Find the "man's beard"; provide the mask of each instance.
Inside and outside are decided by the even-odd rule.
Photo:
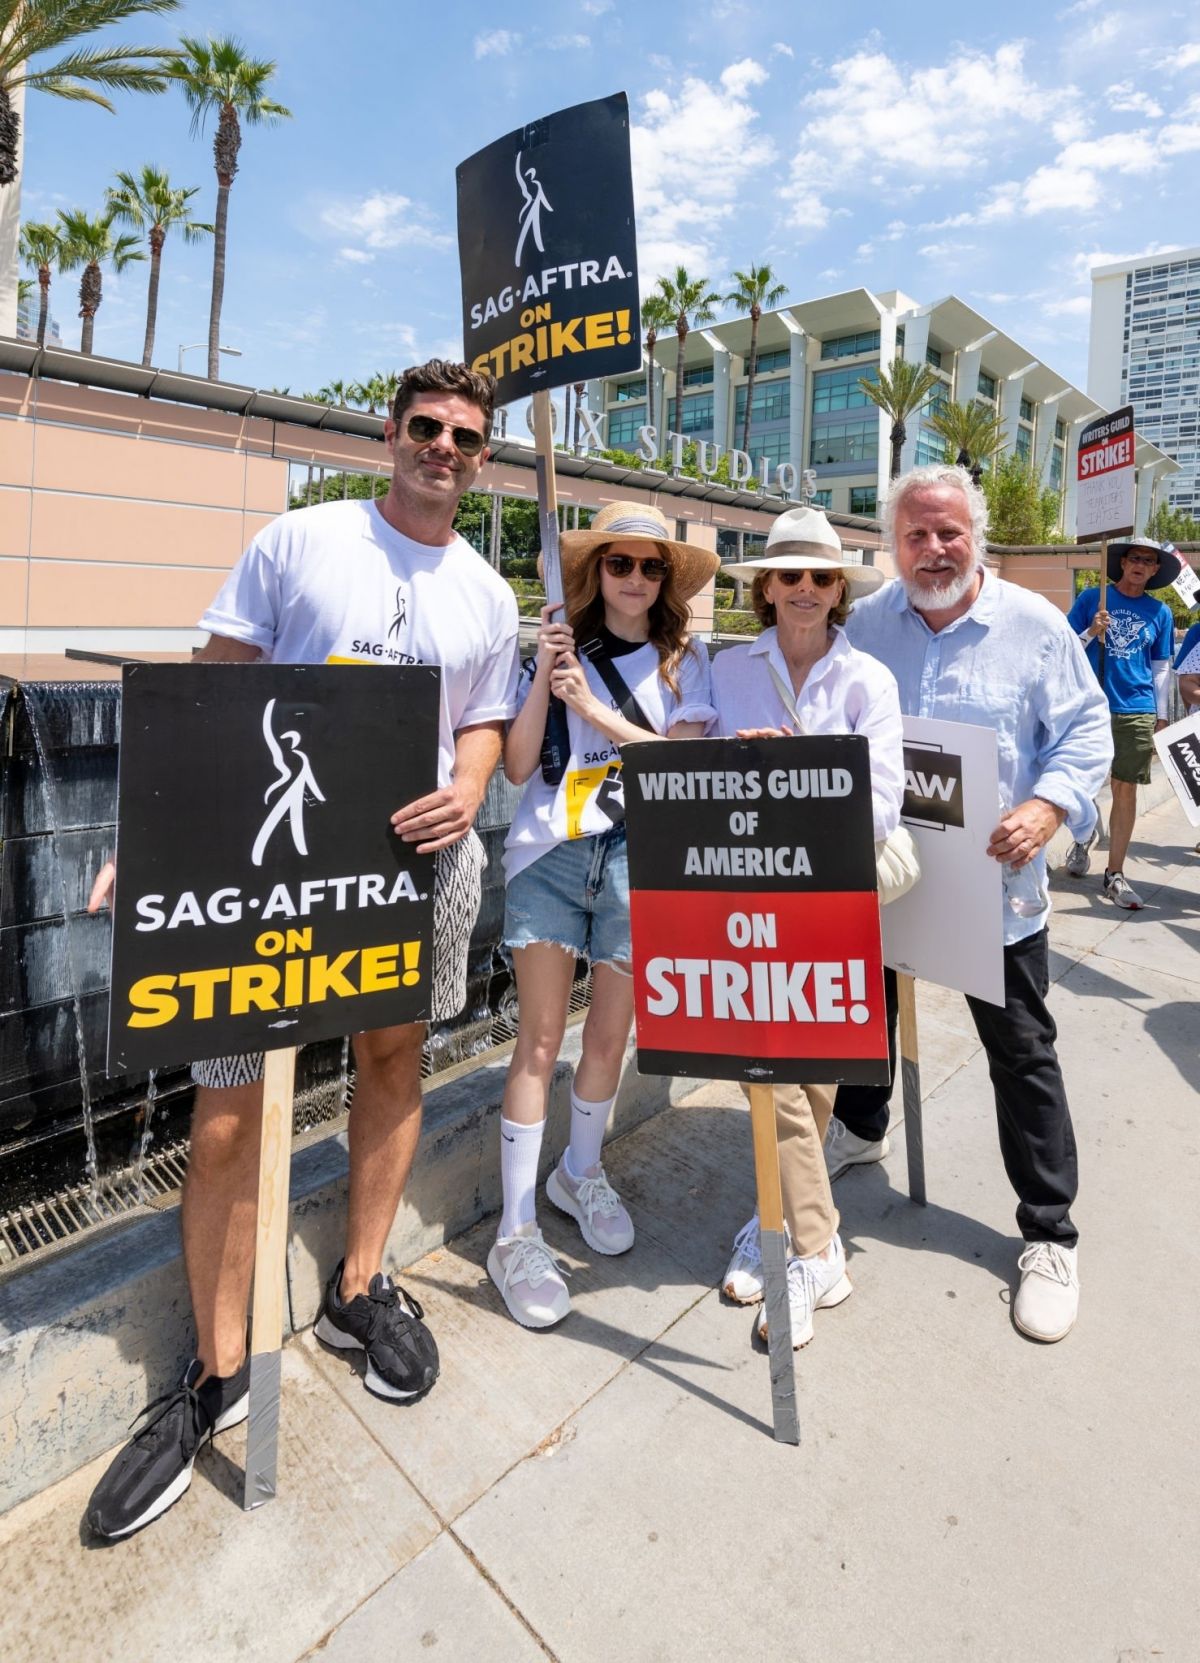
[[[973,565],[967,572],[949,582],[931,588],[901,579],[910,604],[916,610],[926,612],[949,610],[961,602],[971,590],[981,569]]]

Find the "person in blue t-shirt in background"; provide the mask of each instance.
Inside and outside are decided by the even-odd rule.
[[[1181,700],[1187,713],[1200,709],[1200,621],[1189,627],[1176,657],[1174,667],[1179,685]]]
[[[1102,682],[1111,713],[1114,752],[1111,776],[1110,853],[1103,880],[1103,895],[1125,909],[1136,910],[1144,903],[1125,878],[1123,869],[1136,818],[1137,785],[1149,783],[1154,733],[1167,723],[1170,666],[1175,642],[1171,609],[1145,591],[1174,583],[1182,564],[1174,550],[1144,537],[1109,544],[1107,606],[1100,610],[1100,587],[1087,588],[1078,595],[1067,618],[1083,643],[1093,668],[1100,677],[1100,637],[1104,635],[1105,657]],[[1095,831],[1087,843],[1073,843],[1066,862],[1067,871],[1076,878],[1087,875],[1090,850],[1097,835]]]

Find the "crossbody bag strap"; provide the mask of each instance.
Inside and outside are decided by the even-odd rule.
[[[768,657],[767,664],[777,691],[785,709],[794,723],[794,732],[798,735],[804,735],[805,728],[797,706],[793,690],[780,674],[774,663]]]
[[[594,667],[624,718],[632,724],[654,734],[659,732],[646,716],[600,639],[596,639],[581,646],[580,652]]]

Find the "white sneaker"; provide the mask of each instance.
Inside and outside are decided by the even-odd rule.
[[[733,1253],[722,1282],[723,1292],[735,1303],[746,1305],[756,1304],[763,1299],[764,1287],[758,1215],[754,1214],[735,1237]]]
[[[1077,1250],[1052,1241],[1037,1241],[1028,1245],[1018,1260],[1021,1278],[1013,1309],[1014,1322],[1020,1331],[1031,1338],[1048,1343],[1060,1340],[1071,1330],[1077,1318],[1079,1301]]]
[[[820,1254],[805,1258],[793,1257],[788,1260],[788,1285],[790,1317],[793,1349],[800,1349],[813,1339],[813,1316],[815,1309],[833,1307],[843,1302],[854,1289],[846,1272],[844,1251],[839,1236],[835,1234],[831,1242],[832,1252],[828,1260]],[[756,1324],[759,1338],[765,1341],[769,1338],[765,1306]]]
[[[881,1160],[890,1152],[890,1140],[886,1134],[878,1141],[864,1139],[850,1131],[837,1116],[830,1117],[824,1144],[824,1154],[829,1179],[833,1180],[852,1165],[873,1163]]]
[[[1118,906],[1127,910],[1141,910],[1144,904],[1139,894],[1126,880],[1122,872],[1106,872],[1103,878],[1103,896],[1113,901]]]
[[[1090,852],[1098,840],[1099,828],[1097,824],[1085,842],[1074,841],[1069,850],[1064,864],[1066,872],[1074,878],[1081,879],[1088,875],[1090,860]]]
[[[602,1166],[595,1167],[590,1175],[577,1180],[569,1173],[565,1154],[547,1180],[546,1193],[553,1204],[578,1222],[585,1241],[593,1250],[604,1255],[617,1255],[629,1251],[635,1240],[634,1227],[629,1215],[608,1180]]]
[[[518,1323],[527,1328],[547,1328],[559,1322],[570,1312],[570,1297],[563,1278],[567,1273],[559,1265],[536,1224],[521,1225],[512,1236],[497,1238],[487,1258],[488,1272],[501,1294],[510,1313]]]

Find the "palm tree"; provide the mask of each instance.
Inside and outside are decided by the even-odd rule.
[[[385,412],[390,416],[400,382],[400,373],[393,370],[382,374],[377,377],[381,388],[381,399]]]
[[[217,112],[217,128],[214,140],[214,163],[218,185],[214,243],[214,265],[208,341],[208,378],[219,379],[219,337],[225,273],[229,194],[237,170],[241,138],[240,116],[248,125],[271,124],[291,116],[290,110],[266,96],[266,87],[277,66],[274,61],[248,58],[234,37],[210,37],[208,41],[186,36],[181,38],[181,53],[167,61],[167,73],[180,83],[192,115],[192,132],[200,131],[209,112]]]
[[[111,215],[105,214],[92,219],[82,210],[58,213],[63,253],[60,269],[65,272],[80,266],[84,267],[80,285],[80,316],[83,320],[80,349],[84,355],[92,352],[95,315],[102,301],[102,264],[107,262],[117,274],[132,262],[144,260],[145,256],[136,246],[138,238],[131,234],[113,237]]]
[[[916,364],[895,356],[888,370],[880,369],[877,380],[859,377],[858,386],[866,395],[891,421],[891,449],[890,478],[894,480],[901,472],[901,452],[907,436],[906,420],[923,406],[931,390],[940,383],[940,379],[927,363]]]
[[[736,287],[725,298],[725,304],[737,307],[738,311],[748,311],[751,323],[751,338],[748,365],[745,414],[741,447],[744,452],[749,450],[752,399],[757,370],[757,343],[759,322],[763,307],[774,307],[786,294],[786,285],[773,282],[775,274],[769,265],[752,266],[745,271],[735,270],[730,274]]]
[[[361,383],[354,383],[347,389],[348,395],[354,402],[366,405],[369,413],[373,415],[377,414],[377,405],[387,403],[387,385],[384,377],[378,373]]]
[[[654,401],[654,380],[656,365],[654,354],[658,333],[672,323],[673,315],[662,293],[648,295],[641,305],[641,322],[645,332],[645,348],[648,360],[647,377],[648,403],[647,418],[649,427],[655,426]]]
[[[713,307],[721,301],[719,295],[709,291],[708,278],[691,279],[683,266],[678,266],[674,279],[659,277],[658,286],[669,313],[674,319],[678,342],[675,396],[675,431],[681,432],[685,344],[690,327],[703,325],[714,321]]]
[[[11,104],[11,92],[22,85],[68,99],[94,103],[112,112],[113,105],[100,89],[161,92],[167,86],[163,63],[165,48],[120,46],[82,47],[73,44],[99,30],[139,14],[161,14],[177,9],[180,0],[0,0],[0,186],[16,181],[20,120]],[[65,54],[43,67],[30,68],[31,58],[66,47]]]
[[[330,382],[313,395],[314,400],[340,408],[346,408],[349,399],[356,397],[356,390],[354,385],[338,379]]]
[[[63,270],[63,245],[60,230],[50,224],[27,222],[20,230],[20,257],[28,266],[36,268],[40,292],[40,304],[36,339],[39,346],[44,344],[49,315],[49,293],[53,269]]]
[[[965,405],[948,401],[933,417],[930,424],[946,442],[948,450],[955,450],[957,464],[969,468],[977,485],[984,466],[1002,447],[1004,442],[1004,423],[991,407],[975,402]]]
[[[191,220],[190,199],[198,194],[199,188],[173,188],[166,173],[151,165],[144,165],[139,178],[128,172],[117,172],[118,187],[107,190],[107,207],[113,220],[149,231],[150,261],[146,327],[142,365],[150,367],[154,344],[162,251],[168,231],[177,224],[186,243],[195,243],[213,232],[212,225]]]

